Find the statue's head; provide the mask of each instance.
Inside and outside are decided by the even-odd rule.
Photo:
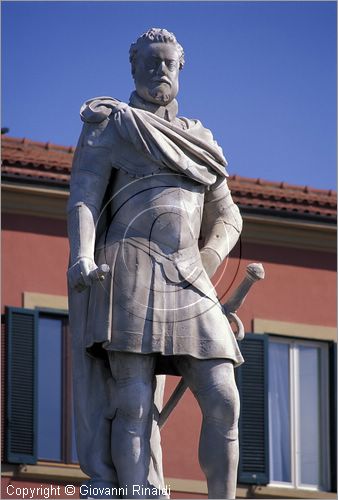
[[[169,103],[176,97],[179,88],[178,75],[184,64],[184,52],[182,46],[178,43],[174,34],[164,29],[155,28],[151,28],[137,39],[131,46],[129,51],[133,77],[135,82],[136,92],[146,101],[161,105],[165,105]]]

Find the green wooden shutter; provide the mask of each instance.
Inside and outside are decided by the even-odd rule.
[[[331,465],[331,491],[336,492],[337,490],[337,421],[337,342],[332,342],[330,346],[330,360],[329,364],[330,368],[329,374],[330,378],[330,455]]]
[[[5,439],[6,417],[6,356],[6,336],[5,319],[5,315],[1,315],[1,462],[5,462]]]
[[[6,308],[7,350],[7,418],[6,441],[6,461],[13,463],[24,463],[31,464],[36,462],[37,458],[37,336],[38,314],[35,310],[12,308]]]
[[[268,435],[268,392],[267,388],[268,378],[268,356],[267,345],[268,337],[264,335],[247,334],[239,344],[245,363],[236,370],[236,378],[241,400],[241,410],[239,424],[240,456],[238,474],[238,482],[246,484],[267,484],[269,480],[269,458]]]

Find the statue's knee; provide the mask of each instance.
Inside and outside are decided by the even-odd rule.
[[[214,425],[221,426],[222,429],[232,430],[236,431],[237,429],[240,409],[239,394],[235,383],[221,383],[223,384],[216,385],[206,394],[201,398],[202,402],[201,406],[204,419],[213,421]]]
[[[118,404],[117,413],[130,420],[139,421],[148,420],[152,410],[152,389],[151,385],[141,381],[130,382],[130,385],[119,388],[118,399]]]

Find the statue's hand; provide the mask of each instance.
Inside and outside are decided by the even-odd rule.
[[[221,261],[220,257],[217,252],[210,248],[206,247],[200,251],[200,252],[202,263],[205,270],[209,278],[211,278],[215,273],[217,269],[220,265]]]
[[[69,284],[71,288],[73,288],[79,292],[83,291],[87,287],[91,286],[92,282],[92,278],[91,273],[98,268],[93,259],[86,257],[82,257],[73,264],[68,270],[68,274]]]

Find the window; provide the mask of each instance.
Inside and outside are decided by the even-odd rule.
[[[70,343],[68,325],[68,318],[64,316],[39,313],[38,323],[38,359],[37,363],[38,373],[38,413],[37,454],[39,460],[57,461],[69,463],[78,461],[74,444],[72,409],[72,389],[70,355]]]
[[[304,340],[268,335],[247,334],[239,344],[246,363],[236,370],[236,377],[241,399],[241,413],[239,426],[240,436],[240,457],[238,482],[245,484],[271,484],[275,486],[331,491],[336,491],[336,385],[336,344],[331,342]]]
[[[65,463],[77,463],[74,433],[72,398],[71,362],[71,350],[68,325],[68,318],[65,314],[25,309],[8,308],[6,312],[7,376],[7,402],[6,456],[6,461],[16,463],[36,463],[37,460],[42,461]]]
[[[37,451],[39,459],[62,461],[62,442],[61,438],[62,422],[62,321],[58,319],[44,317],[39,318],[38,337],[38,449]]]
[[[275,484],[327,490],[329,486],[329,412],[328,389],[328,347],[325,343],[271,338],[269,342],[269,379],[268,386],[269,422],[270,482]]]

